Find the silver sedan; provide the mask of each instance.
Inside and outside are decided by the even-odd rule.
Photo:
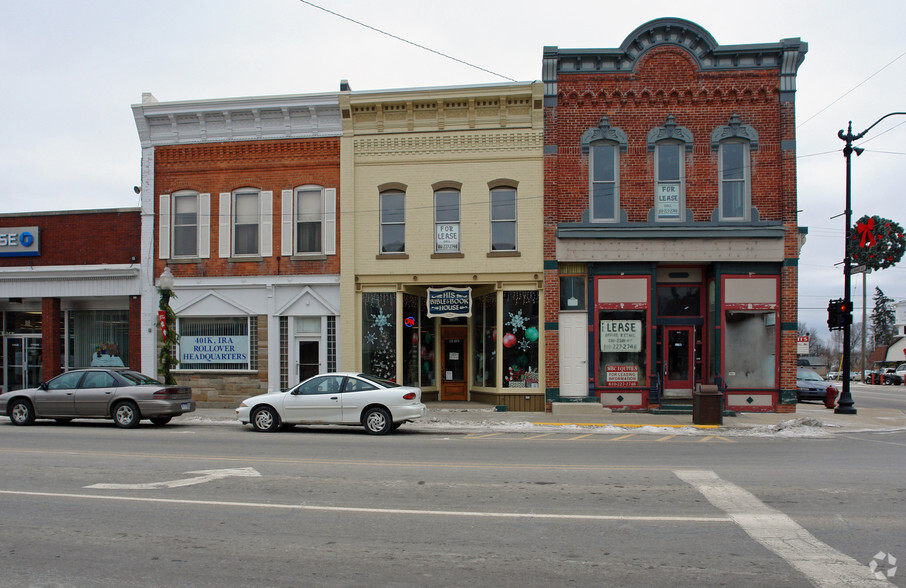
[[[156,425],[166,424],[175,416],[194,411],[196,406],[189,387],[181,386],[167,386],[154,379],[134,371],[97,368],[71,370],[41,384],[37,388],[11,391],[0,395],[0,416],[8,416],[14,425],[32,425],[36,419],[51,419],[61,422],[68,422],[75,418],[112,418],[117,426],[123,428],[134,428],[143,419],[148,419]]]

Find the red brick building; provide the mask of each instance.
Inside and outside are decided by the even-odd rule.
[[[142,362],[140,301],[144,268],[139,262],[141,247],[141,220],[139,208],[24,213],[0,215],[0,322],[2,326],[2,348],[0,352],[1,384],[4,391],[33,387],[68,369],[101,365],[124,366],[139,370]]]
[[[145,252],[156,280],[167,266],[175,277],[173,307],[180,336],[177,368],[172,372],[180,383],[190,385],[198,401],[233,407],[240,399],[269,390],[283,389],[311,375],[337,369],[340,258],[339,254],[340,121],[337,94],[286,96],[160,103],[147,93],[133,110],[143,149],[142,207],[149,246]],[[148,323],[154,324],[157,308],[156,294],[144,306]],[[156,335],[146,339],[146,350],[155,357]]]
[[[795,78],[808,46],[797,38],[767,44],[720,46],[706,30],[689,21],[669,17],[646,23],[631,33],[617,49],[545,49],[543,71],[545,87],[545,333],[548,353],[546,401],[599,401],[612,408],[663,410],[668,404],[689,405],[697,385],[727,382],[727,404],[732,410],[794,411],[796,398],[797,268],[800,241],[796,201]]]

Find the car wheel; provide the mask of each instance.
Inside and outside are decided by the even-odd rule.
[[[164,417],[154,417],[150,419],[153,424],[159,426],[165,425],[171,421],[172,417],[168,416]]]
[[[278,430],[281,426],[279,417],[274,409],[270,407],[262,407],[255,410],[252,415],[251,422],[255,430],[263,432],[273,432]]]
[[[362,419],[362,423],[367,433],[374,435],[383,435],[388,433],[392,428],[393,423],[389,412],[383,408],[375,407],[367,410],[364,414]]]
[[[125,401],[115,405],[113,412],[113,418],[116,425],[121,428],[134,428],[138,426],[141,416],[138,407],[134,402],[129,401]]]
[[[9,407],[8,412],[10,420],[13,424],[18,426],[31,425],[34,423],[35,419],[34,409],[30,401],[24,399],[20,399],[13,402]]]
[[[884,379],[883,384],[886,385],[892,385],[892,380],[888,379]]]

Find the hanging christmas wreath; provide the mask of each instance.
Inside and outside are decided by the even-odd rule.
[[[885,269],[894,265],[900,261],[906,249],[906,236],[902,227],[894,221],[880,217],[876,215],[872,216],[865,215],[858,220],[851,234],[851,239],[849,243],[849,254],[853,264],[866,266],[874,270]]]

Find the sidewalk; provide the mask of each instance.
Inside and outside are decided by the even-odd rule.
[[[408,428],[453,432],[553,432],[561,430],[608,433],[627,432],[657,434],[816,437],[842,433],[906,430],[906,414],[903,410],[858,408],[856,415],[838,414],[818,403],[798,404],[796,413],[738,413],[732,417],[724,416],[722,425],[693,425],[692,415],[657,415],[645,413],[579,414],[560,411],[556,414],[540,412],[497,412],[493,406],[469,402],[427,402],[428,413],[426,418],[404,425]],[[234,409],[218,408],[199,408],[195,412],[182,416],[180,420],[218,424],[237,423]]]

